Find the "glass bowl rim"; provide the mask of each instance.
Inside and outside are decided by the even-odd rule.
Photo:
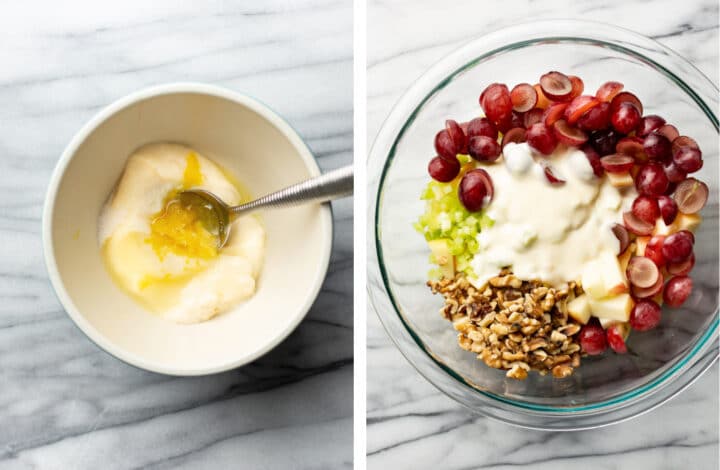
[[[717,310],[707,329],[685,354],[674,360],[672,365],[657,377],[637,387],[604,400],[581,406],[551,406],[510,399],[491,392],[480,390],[432,354],[403,317],[390,287],[384,260],[379,221],[383,189],[388,171],[395,157],[395,151],[398,143],[428,100],[460,74],[472,68],[482,61],[494,55],[549,42],[601,45],[646,63],[669,78],[692,99],[718,131],[718,120],[711,108],[689,85],[666,66],[634,49],[649,45],[687,66],[694,77],[705,81],[717,92],[715,85],[693,65],[673,51],[654,40],[626,29],[604,23],[575,20],[545,20],[536,22],[515,24],[492,32],[472,40],[429,68],[403,95],[395,105],[382,125],[371,150],[371,157],[381,152],[386,153],[376,188],[373,183],[368,194],[373,198],[368,206],[369,215],[373,219],[372,230],[375,251],[371,254],[387,297],[406,332],[434,366],[438,367],[465,388],[492,400],[519,409],[551,416],[607,411],[614,405],[629,405],[660,390],[666,385],[683,376],[675,374],[682,368],[704,360],[705,362],[695,376],[687,377],[687,382],[659,401],[637,414],[647,411],[663,403],[683,390],[701,376],[718,358],[718,352],[706,358],[699,354],[716,346],[718,327],[720,323]],[[513,32],[520,32],[527,37],[528,32],[520,30],[527,27],[540,30],[544,27],[550,27],[559,33],[553,35],[541,34],[528,39],[509,41],[499,47],[480,47],[475,56],[448,72],[447,67],[470,50],[477,49],[479,44],[488,37],[502,35],[511,37]],[[413,99],[414,106],[394,136],[389,136],[390,145],[382,144],[383,131],[408,97],[420,94],[421,100]],[[454,398],[425,374],[403,349],[380,314],[371,296],[371,303],[386,331],[408,362],[427,380],[442,392]],[[602,30],[622,37],[624,45],[617,41],[591,34],[563,34],[562,30],[581,29],[588,31]],[[423,83],[423,79],[442,73],[445,77],[433,85]],[[390,148],[385,152],[379,147]],[[708,341],[715,336],[716,342]],[[474,408],[470,409],[485,414]]]

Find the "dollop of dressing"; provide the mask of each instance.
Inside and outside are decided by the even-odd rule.
[[[611,230],[613,224],[621,222],[622,212],[629,209],[636,194],[634,188],[623,190],[613,187],[606,178],[596,178],[589,162],[581,150],[561,146],[549,157],[536,156],[526,143],[510,143],[505,147],[502,159],[490,164],[478,164],[492,176],[495,197],[487,209],[487,215],[496,222],[493,226],[482,231],[477,237],[479,250],[470,263],[475,275],[469,279],[478,289],[503,268],[510,267],[515,275],[523,279],[539,279],[557,286],[580,278],[584,265],[606,251],[618,254],[619,242]],[[564,184],[551,184],[544,175],[543,165],[549,165],[554,175],[563,180]]]

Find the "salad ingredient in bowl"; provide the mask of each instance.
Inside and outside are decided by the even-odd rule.
[[[582,355],[598,355],[610,348],[616,353],[628,353],[626,342],[631,330],[648,331],[659,323],[662,304],[678,308],[689,296],[693,286],[689,273],[695,264],[693,232],[703,220],[699,214],[709,198],[706,184],[690,175],[704,166],[699,144],[657,115],[643,115],[643,103],[618,81],[605,82],[594,95],[584,94],[583,79],[554,71],[544,74],[536,85],[522,83],[513,88],[497,83],[487,86],[478,99],[485,115],[461,124],[449,119],[434,139],[436,155],[427,167],[432,180],[422,194],[427,207],[414,227],[426,237],[435,268],[427,285],[446,299],[440,314],[454,324],[460,347],[473,353],[489,367],[507,370],[507,377],[525,379],[530,369],[564,379],[580,366]]]

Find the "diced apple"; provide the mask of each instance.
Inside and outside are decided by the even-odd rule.
[[[632,242],[628,247],[622,254],[618,256],[618,261],[622,272],[626,272],[629,261],[635,252],[636,246],[636,242]]]
[[[609,251],[604,252],[597,258],[598,266],[602,274],[604,282],[606,294],[605,296],[612,295],[616,295],[628,292],[628,283],[626,278],[625,271],[621,269],[617,256]]]
[[[655,235],[661,235],[666,236],[673,232],[672,224],[668,226],[660,216],[657,220],[654,228],[652,234]]]
[[[686,230],[693,231],[698,227],[702,220],[702,217],[698,214],[685,214],[678,211],[676,218],[671,225],[674,231]]]
[[[583,289],[590,297],[597,298],[601,298],[607,295],[602,274],[599,268],[597,261],[589,261],[585,266],[581,277],[581,281]]]
[[[618,188],[629,187],[634,185],[634,181],[632,175],[629,173],[618,173],[606,172],[608,179],[613,186]]]
[[[629,294],[621,294],[616,296],[603,299],[596,299],[590,298],[589,301],[590,307],[592,314],[600,319],[609,319],[624,322],[629,321],[631,311],[634,305],[634,302]]]
[[[647,236],[640,236],[636,238],[635,242],[636,246],[636,250],[635,252],[637,256],[644,256],[647,245],[651,237]]]
[[[599,322],[601,326],[605,330],[611,326],[622,322],[619,321],[614,319],[606,318],[599,318]]]
[[[429,240],[428,244],[435,262],[439,267],[441,275],[445,278],[451,279],[455,276],[454,257],[450,251],[449,244],[446,239]]]
[[[583,294],[569,302],[567,305],[567,309],[570,316],[580,323],[582,324],[586,324],[591,316],[591,312],[589,303],[587,295]]]

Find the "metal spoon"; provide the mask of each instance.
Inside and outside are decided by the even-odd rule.
[[[237,217],[262,208],[275,207],[287,207],[309,202],[323,202],[351,195],[353,191],[353,166],[346,166],[296,184],[272,193],[250,202],[236,206],[230,206],[214,194],[208,191],[196,189],[179,192],[178,198],[185,204],[189,204],[201,209],[207,214],[209,219],[216,219],[217,225],[212,221],[208,225],[217,231],[218,249],[222,248],[229,239],[231,224]]]

